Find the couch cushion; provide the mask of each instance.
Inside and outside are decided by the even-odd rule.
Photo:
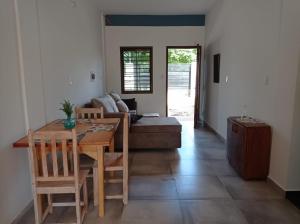
[[[95,98],[91,100],[93,107],[98,108],[103,107],[104,111],[104,112],[108,113],[115,112],[119,112],[119,111],[113,99],[108,95],[103,96],[105,97]]]
[[[131,126],[131,131],[132,133],[141,132],[145,133],[146,132],[181,132],[181,125],[177,120],[176,118],[172,117],[143,117]]]

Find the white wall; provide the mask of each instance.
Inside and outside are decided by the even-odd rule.
[[[153,94],[123,94],[122,97],[127,98],[135,97],[138,103],[138,113],[153,112],[158,112],[161,116],[165,116],[166,112],[166,46],[195,46],[198,44],[204,47],[205,31],[205,27],[129,27],[105,26],[106,60],[106,73],[107,91],[113,90],[121,94],[120,54],[120,46],[153,46]]]
[[[0,175],[1,179],[0,190],[0,212],[0,223],[6,224],[11,223],[16,216],[25,208],[32,199],[27,154],[26,150],[11,148],[11,144],[26,133],[26,110],[28,115],[29,127],[36,128],[53,119],[64,116],[58,109],[60,101],[68,97],[74,104],[82,104],[87,102],[92,98],[103,94],[104,85],[103,80],[102,50],[101,15],[96,6],[96,0],[77,0],[77,7],[72,7],[71,1],[51,0],[17,0],[19,14],[15,15],[14,10],[14,1],[10,0],[0,1],[0,28],[1,32],[0,47],[0,99],[1,109],[0,120],[1,124],[0,131]],[[16,21],[20,22],[20,45],[18,48],[18,41]],[[90,71],[97,73],[95,82],[90,82]],[[21,77],[24,77],[24,92],[22,88]],[[72,80],[72,85],[68,84]]]
[[[23,108],[22,104],[21,89],[19,77],[17,40],[13,0],[2,0],[0,3],[0,32],[1,34],[0,45],[0,103],[1,107],[0,112],[0,175],[1,180],[0,185],[0,209],[1,213],[0,218],[0,223],[6,224],[11,223],[13,217],[25,207],[31,201],[31,193],[30,178],[28,170],[27,155],[27,151],[19,151],[11,149],[11,143],[25,134],[25,126]]]
[[[91,0],[88,1],[84,0],[77,1],[77,7],[72,7],[70,1],[52,0],[39,0],[39,14],[42,62],[46,108],[46,117],[48,121],[61,116],[61,112],[56,109],[63,98],[70,98],[76,104],[82,104],[87,102],[93,97],[103,94],[103,82],[101,58],[101,34],[100,13]],[[97,76],[95,82],[90,82],[90,72],[95,71]]]
[[[299,22],[300,16],[300,2],[295,0],[290,0],[285,2],[283,6],[283,14],[282,16],[283,20],[282,24],[283,28],[282,31],[284,43],[285,43],[283,47],[284,52],[281,56],[285,64],[282,67],[282,73],[284,73],[289,69],[288,71],[297,74],[297,79],[294,84],[296,87],[294,98],[294,106],[292,135],[291,146],[291,150],[289,159],[288,182],[288,190],[300,190],[300,177],[299,173],[300,169],[300,116],[300,54],[300,26]]]
[[[300,110],[300,49],[298,45],[299,53],[299,57],[298,55],[299,60],[298,67],[298,76],[296,84],[297,86],[295,98],[295,104],[293,126],[292,132],[291,151],[289,160],[288,181],[288,189],[291,190],[298,190],[299,192],[300,181],[300,177],[299,173],[300,167],[300,131],[299,133],[300,127],[300,116],[299,118]]]
[[[226,139],[226,120],[228,116],[240,115],[245,104],[249,115],[269,123],[272,127],[273,134],[270,171],[270,178],[284,189],[289,190],[288,177],[291,152],[290,146],[291,142],[294,108],[297,72],[299,59],[299,24],[299,2],[292,0],[243,1],[235,0],[219,1],[207,17],[206,49],[207,79],[207,102],[205,115],[207,123]],[[221,53],[221,61],[220,84],[214,84],[212,80],[212,58],[215,53]],[[291,16],[290,10],[296,6],[295,10]],[[295,187],[300,190],[300,181]],[[230,82],[224,82],[227,75]]]

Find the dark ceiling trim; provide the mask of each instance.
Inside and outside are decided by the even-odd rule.
[[[106,14],[105,19],[106,26],[205,26],[205,15],[107,15]]]

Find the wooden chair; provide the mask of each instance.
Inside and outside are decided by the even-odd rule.
[[[97,173],[95,173],[94,174],[93,168],[95,161],[95,160],[89,157],[84,155],[80,155],[80,169],[85,170],[91,170],[93,173],[92,175],[88,175],[88,177],[93,178],[93,183],[94,203],[95,207],[98,203],[97,204],[98,198],[98,181],[96,184],[95,181],[97,181]],[[99,108],[84,108],[76,107],[75,110],[76,118],[77,120],[88,119],[95,119],[93,120],[102,119],[104,116],[103,107]]]
[[[39,224],[43,222],[48,214],[53,212],[53,207],[58,206],[76,206],[76,223],[81,224],[87,212],[88,204],[86,177],[88,173],[87,171],[79,171],[79,165],[76,132],[74,128],[72,131],[38,131],[33,133],[30,129],[28,134],[29,148],[29,159],[32,178],[32,186],[34,203],[35,217],[35,223]],[[75,194],[75,202],[53,202],[52,199],[53,194],[71,194],[69,193]],[[48,201],[47,207],[43,212],[41,197],[46,194]],[[71,154],[73,165],[68,163],[68,154]],[[83,189],[83,202],[81,202],[80,194]]]
[[[76,115],[76,119],[100,119],[104,117],[103,107],[99,108],[84,108],[76,107],[75,110]]]
[[[80,120],[89,119],[95,119],[93,120],[101,119],[104,117],[103,108],[82,108],[76,107],[75,109],[76,119],[80,121]],[[93,159],[89,157],[84,155],[80,155],[80,168],[83,169],[92,169],[94,162],[94,160]]]
[[[123,147],[122,152],[114,152],[110,151],[105,153],[104,162],[104,171],[110,173],[110,175],[107,175],[108,178],[105,180],[105,184],[118,184],[122,183],[123,187],[123,193],[118,195],[105,195],[105,199],[122,199],[125,206],[128,202],[128,126],[128,113],[124,113],[123,126]],[[94,178],[98,177],[98,173],[97,175],[98,170],[97,163],[95,163],[93,168]],[[115,175],[111,175],[111,173],[117,171],[121,171],[122,173],[122,178],[115,178]],[[94,180],[95,184],[99,182],[95,179]],[[97,191],[99,186],[95,186],[95,187]],[[94,203],[98,204],[98,200]],[[96,193],[96,195],[98,195],[98,191]],[[94,198],[98,199],[98,197]]]

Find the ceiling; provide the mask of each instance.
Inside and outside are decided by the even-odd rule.
[[[99,6],[101,10],[104,14],[125,14],[156,15],[189,14],[206,14],[213,5],[216,0],[96,0],[99,2]]]

